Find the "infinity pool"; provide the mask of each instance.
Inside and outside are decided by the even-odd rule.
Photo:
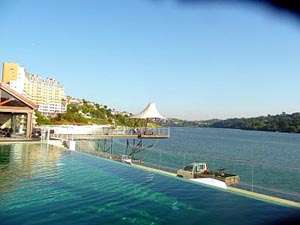
[[[300,210],[249,198],[212,188],[184,181],[179,179],[141,170],[128,165],[106,160],[81,153],[69,151],[45,144],[14,144],[10,145],[0,145],[0,224],[73,224],[168,224],[196,224],[215,225],[222,224],[227,225],[244,224],[280,224],[289,220],[293,221],[300,220]]]

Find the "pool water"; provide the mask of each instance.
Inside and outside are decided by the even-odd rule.
[[[215,224],[233,225],[238,224],[267,224],[282,223],[287,218],[294,220],[300,220],[300,210],[253,199],[179,179],[139,169],[128,165],[99,158],[85,154],[66,150],[48,144],[14,144],[10,145],[0,145],[0,224],[103,224]]]

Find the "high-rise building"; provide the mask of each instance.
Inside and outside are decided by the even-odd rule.
[[[18,77],[18,73],[19,65],[15,63],[13,63],[5,62],[4,64],[3,62],[2,78],[2,82],[7,83],[9,83],[11,81],[16,81]]]
[[[66,111],[66,99],[65,95],[64,88],[58,81],[52,78],[45,78],[47,79],[42,78],[37,75],[33,74],[27,74],[28,83],[27,81],[24,87],[24,89],[27,98],[31,99],[34,102],[39,105],[38,110],[45,115],[50,116],[57,113],[61,113]]]
[[[3,68],[2,81],[6,83],[13,89],[29,99],[33,102],[38,105],[38,109],[43,115],[47,116],[51,116],[58,113],[62,113],[66,111],[66,98],[63,85],[62,85],[56,80],[52,78],[42,78],[37,75],[28,73],[24,67],[20,67],[18,64],[12,63],[3,63]]]

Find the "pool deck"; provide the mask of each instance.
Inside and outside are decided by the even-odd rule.
[[[226,188],[228,189],[226,190],[222,189],[222,190],[248,197],[264,201],[269,202],[276,204],[287,206],[289,207],[300,208],[300,202],[296,202],[276,197],[258,193],[245,190],[237,188],[231,187],[230,186]],[[169,176],[177,177],[176,176],[176,174],[174,173],[169,172],[144,166],[142,165],[132,164],[132,166],[149,171],[151,171]]]

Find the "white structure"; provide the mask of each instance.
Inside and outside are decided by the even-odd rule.
[[[162,116],[158,111],[154,103],[152,102],[150,102],[144,110],[138,114],[137,114],[133,116],[132,117],[132,118],[145,119],[164,119],[166,118]]]

